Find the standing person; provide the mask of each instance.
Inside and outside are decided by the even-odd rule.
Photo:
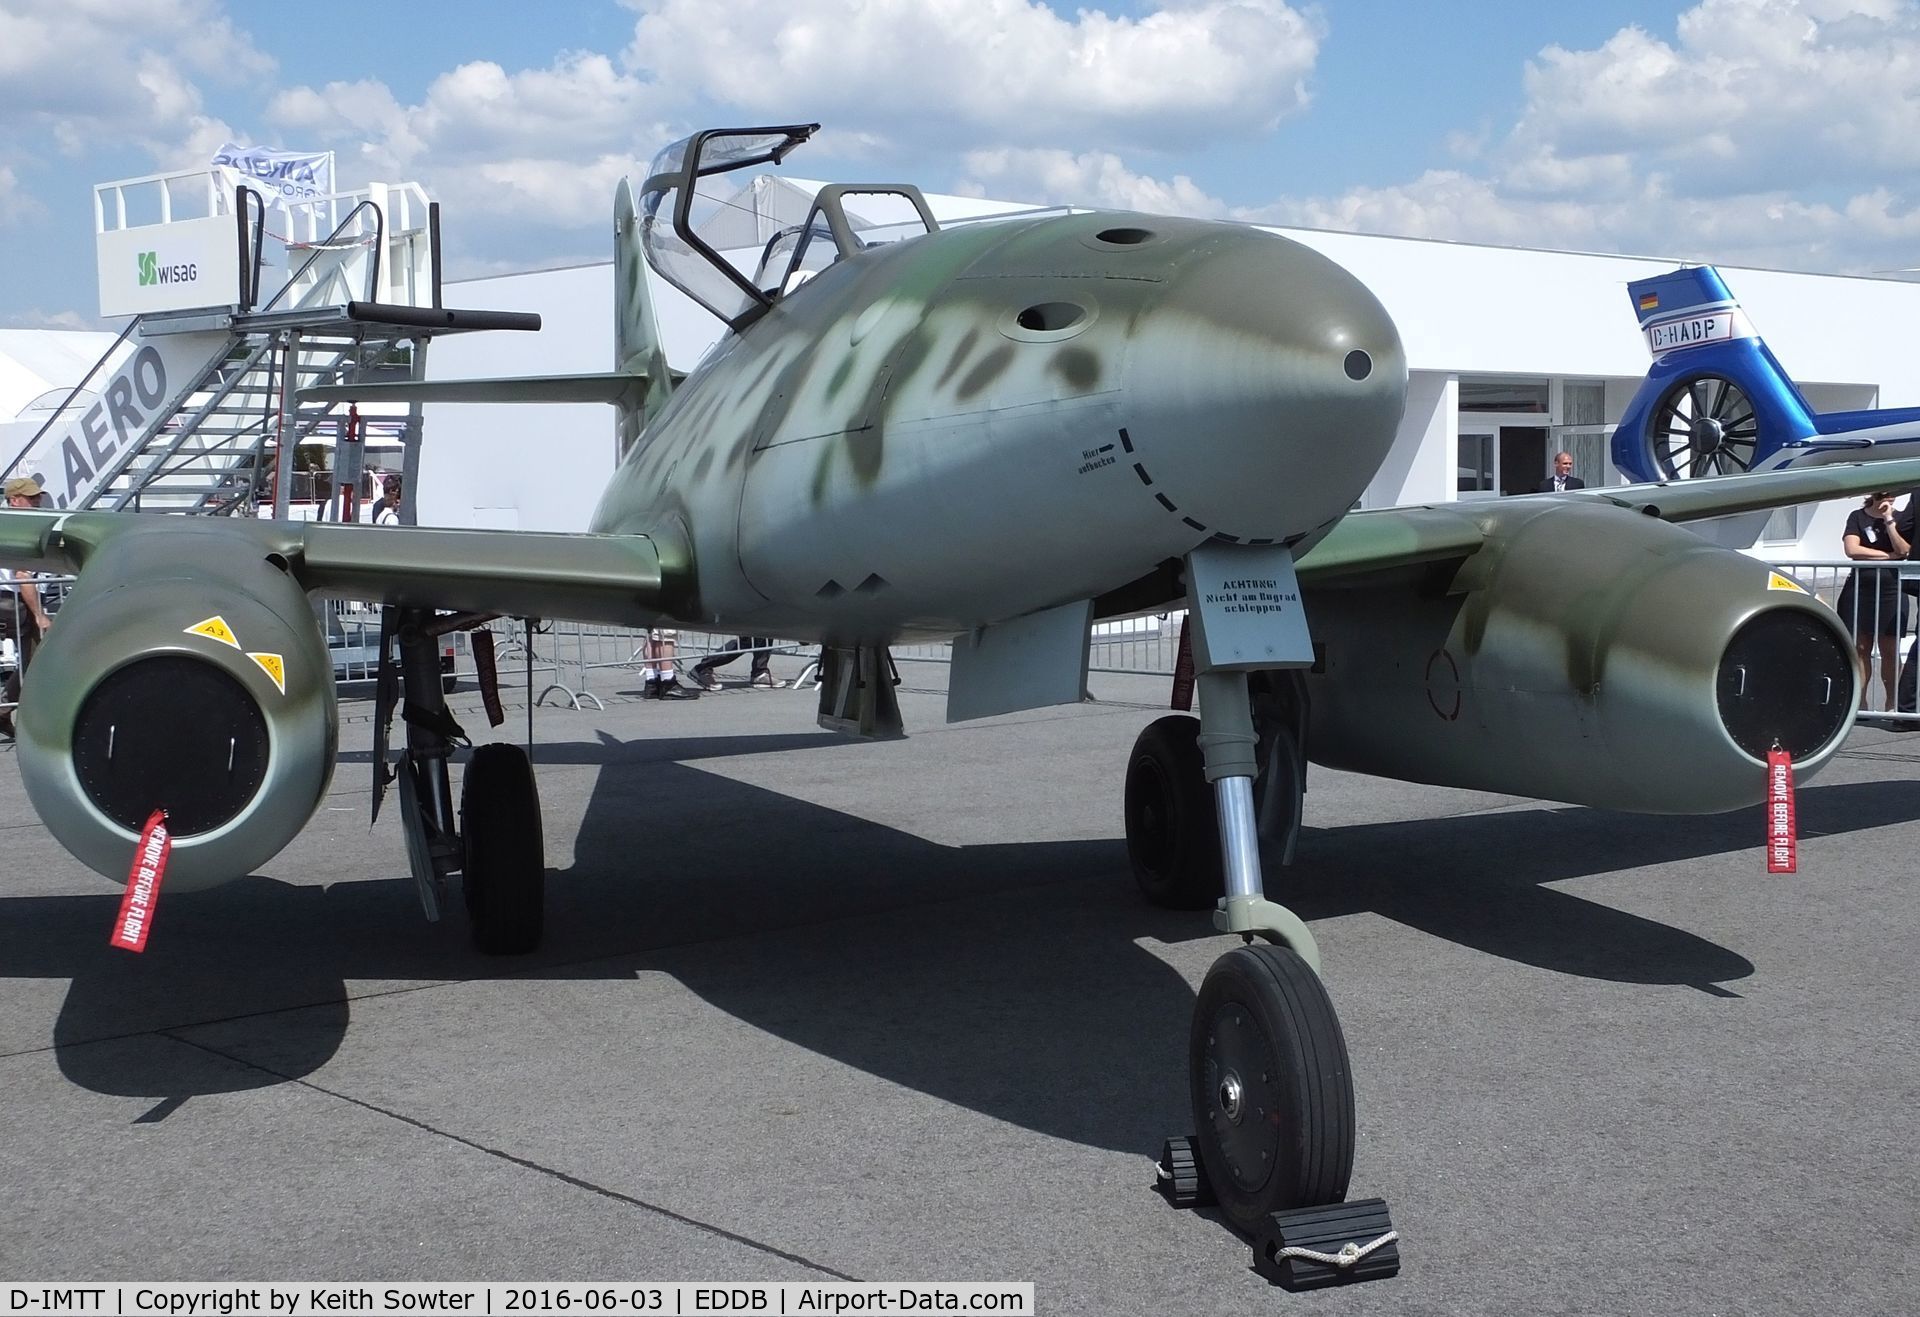
[[[1560,492],[1583,489],[1587,486],[1584,481],[1572,475],[1574,460],[1570,453],[1563,451],[1556,455],[1553,461],[1554,475],[1540,485],[1536,492]]]
[[[373,524],[398,524],[394,523],[383,522],[382,518],[390,502],[397,503],[401,492],[401,480],[398,475],[387,474],[381,484],[382,496],[373,503],[370,514],[370,519]]]
[[[401,524],[400,513],[402,502],[402,485],[397,477],[389,477],[385,487],[385,496],[376,503],[373,515],[373,524],[383,526],[397,526]]]
[[[1887,710],[1894,708],[1901,600],[1898,571],[1890,566],[1878,567],[1864,564],[1887,564],[1906,558],[1910,546],[1897,523],[1893,508],[1894,493],[1882,491],[1865,496],[1862,507],[1849,515],[1843,534],[1843,548],[1848,558],[1863,565],[1853,569],[1835,607],[1854,635],[1862,682],[1860,709],[1866,710],[1871,679],[1870,656],[1878,643]]]
[[[16,652],[15,664],[0,693],[0,734],[10,741],[15,735],[13,716],[19,702],[24,675],[41,639],[52,624],[31,574],[0,568],[0,638],[13,641]],[[31,477],[19,477],[7,481],[4,490],[8,508],[32,509],[38,506],[42,487]]]
[[[751,651],[750,687],[762,689],[779,689],[786,683],[773,678],[770,670],[771,638],[739,636],[733,639],[732,643],[700,660],[693,668],[691,674],[692,680],[705,690],[715,690],[721,685],[713,670],[735,661],[743,651]]]
[[[645,698],[662,699],[678,699],[697,698],[699,692],[682,686],[678,679],[677,630],[668,628],[649,629],[642,669]]]

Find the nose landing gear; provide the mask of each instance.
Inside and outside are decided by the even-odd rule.
[[[1354,1094],[1345,1037],[1318,971],[1318,952],[1311,934],[1296,915],[1264,897],[1260,852],[1262,831],[1290,853],[1298,825],[1303,725],[1270,698],[1263,701],[1259,735],[1245,671],[1201,672],[1199,719],[1168,717],[1149,725],[1136,743],[1127,778],[1126,809],[1128,850],[1142,888],[1158,904],[1190,906],[1216,896],[1215,925],[1245,939],[1211,966],[1197,996],[1189,1037],[1189,1085],[1195,1132],[1190,1140],[1171,1140],[1163,1173],[1176,1203],[1216,1202],[1233,1225],[1251,1237],[1269,1228],[1273,1214],[1339,1205],[1347,1193],[1355,1148]],[[1256,812],[1256,774],[1263,782]]]

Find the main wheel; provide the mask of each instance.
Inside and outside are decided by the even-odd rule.
[[[468,763],[461,788],[461,834],[464,853],[463,887],[474,944],[483,953],[497,955],[520,954],[535,950],[542,939],[544,911],[544,856],[539,802],[534,775],[526,754],[517,746],[496,743],[476,747]]]
[[[1124,807],[1127,847],[1136,880],[1149,900],[1163,907],[1185,909],[1207,908],[1214,905],[1225,891],[1220,839],[1212,791],[1205,778],[1201,751],[1198,745],[1199,720],[1190,716],[1172,715],[1149,724],[1137,738],[1126,774]]]
[[[1757,416],[1751,402],[1736,382],[1718,375],[1706,375],[1672,385],[1655,406],[1648,439],[1654,464],[1668,479],[1737,474],[1749,470],[1754,462],[1759,437]]]
[[[1319,977],[1296,953],[1283,947],[1255,943],[1228,951],[1211,966],[1197,999],[1190,1040],[1190,1085],[1198,1151],[1219,1205],[1238,1228],[1251,1232],[1270,1212],[1341,1202],[1348,1186],[1354,1151],[1354,1102],[1347,1049],[1337,1016]]]

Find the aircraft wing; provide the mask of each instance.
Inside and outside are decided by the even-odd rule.
[[[211,552],[253,552],[282,561],[304,590],[325,597],[626,625],[644,625],[667,610],[685,582],[685,569],[664,564],[658,542],[645,536],[363,526],[221,518],[160,517],[151,514],[0,511],[0,565],[76,574],[102,546],[130,529],[175,528],[213,534],[232,543],[215,546]]]
[[[1301,583],[1315,585],[1363,574],[1471,556],[1493,536],[1497,519],[1510,516],[1534,498],[1608,503],[1676,524],[1864,494],[1884,489],[1903,490],[1920,487],[1920,459],[1899,459],[1790,469],[1774,472],[1647,483],[1511,499],[1367,510],[1348,515],[1298,562]]]

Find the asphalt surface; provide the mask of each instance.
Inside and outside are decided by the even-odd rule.
[[[1299,864],[1269,885],[1313,925],[1352,1050],[1361,1123],[1352,1195],[1386,1197],[1404,1240],[1397,1279],[1290,1297],[1249,1270],[1250,1250],[1211,1213],[1173,1212],[1148,1188],[1161,1139],[1188,1129],[1184,1048],[1195,989],[1228,943],[1200,917],[1153,910],[1132,889],[1119,828],[1121,766],[1164,683],[1104,679],[1102,703],[944,727],[937,695],[906,693],[907,741],[858,746],[814,729],[810,696],[732,689],[688,703],[614,702],[605,712],[540,709],[536,737],[550,874],[547,946],[533,957],[491,961],[469,950],[459,911],[437,927],[420,920],[391,809],[368,831],[366,707],[348,705],[339,774],[309,831],[256,877],[211,893],[162,895],[150,949],[139,958],[106,946],[118,892],[67,857],[33,819],[9,751],[0,770],[0,1277],[39,1280],[1007,1279],[1035,1281],[1042,1313],[1912,1313],[1920,1287],[1914,1110],[1919,1106],[1920,739],[1860,728],[1837,764],[1800,792],[1801,872],[1766,875],[1759,810],[1706,819],[1649,819],[1314,771]]]

